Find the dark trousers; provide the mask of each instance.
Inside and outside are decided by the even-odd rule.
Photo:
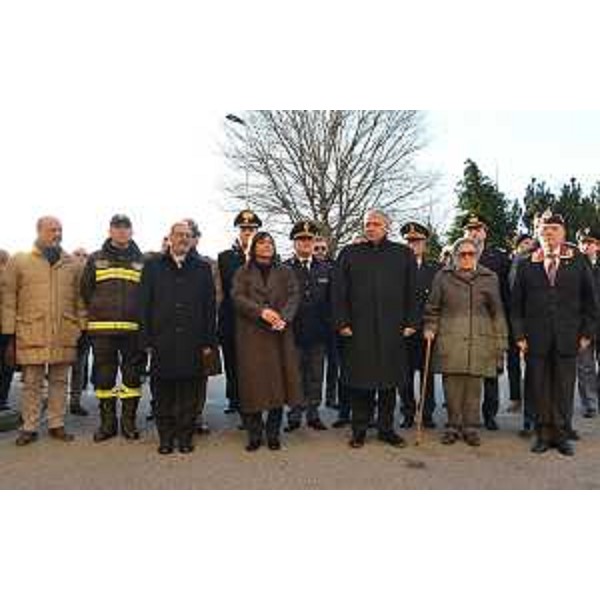
[[[121,397],[139,400],[142,396],[141,385],[141,378],[145,363],[146,355],[139,349],[139,339],[137,335],[130,335],[100,336],[92,336],[91,341],[94,359],[93,374],[93,380],[98,398],[107,398],[115,388],[119,370],[121,371],[122,384],[126,390]]]
[[[422,332],[419,332],[406,340],[407,354],[408,361],[407,366],[407,382],[400,391],[401,401],[401,409],[402,413],[406,419],[415,419],[417,404],[415,396],[415,377],[418,372],[422,378],[425,364],[426,344],[423,338]],[[427,384],[427,389],[423,409],[423,416],[426,421],[432,420],[436,408],[434,384],[434,378],[431,368],[428,373]],[[420,386],[422,390],[422,380],[420,380]]]
[[[351,392],[348,387],[344,384],[340,378],[338,381],[338,419],[343,420],[349,421],[351,417]]]
[[[243,418],[244,424],[248,434],[249,442],[254,442],[261,441],[263,436],[264,431],[268,440],[278,440],[280,435],[284,412],[282,407],[268,411],[266,421],[264,420],[262,412],[250,413],[244,413]]]
[[[524,409],[523,414],[523,425],[525,430],[532,430],[536,428],[536,421],[537,423],[535,408],[535,395],[531,380],[530,369],[525,365],[523,397],[523,405]]]
[[[5,356],[9,338],[4,336],[0,336],[0,406],[7,406],[10,389],[15,371],[13,367],[8,366],[5,362]]]
[[[325,348],[322,344],[306,347],[297,347],[300,364],[300,372],[302,380],[303,392],[303,403],[295,406],[288,412],[288,420],[290,424],[300,424],[303,412],[306,412],[306,418],[309,423],[320,420],[319,409],[322,402],[322,395],[324,372]]]
[[[561,357],[555,351],[551,351],[545,356],[529,356],[527,364],[530,387],[533,397],[536,416],[536,429],[541,440],[548,443],[559,443],[568,439],[573,417],[576,376],[576,357]]]
[[[338,404],[339,362],[339,352],[337,346],[337,340],[333,336],[329,341],[326,348],[326,396],[325,394],[327,405],[332,406]]]
[[[238,411],[240,406],[239,397],[236,365],[236,361],[235,334],[232,332],[223,336],[222,341],[222,350],[226,383],[226,396],[229,402],[229,407]]]
[[[76,360],[71,369],[70,392],[70,403],[77,406],[80,402],[83,390],[85,390],[89,384],[89,362],[91,347],[91,342],[87,336],[83,336],[78,344],[77,355]]]
[[[500,403],[499,398],[499,382],[498,377],[494,378],[488,378],[484,379],[484,397],[482,409],[483,417],[484,421],[488,421],[497,417],[499,410]]]
[[[352,414],[352,425],[354,436],[361,436],[366,434],[373,416],[376,403],[378,412],[378,421],[377,425],[380,433],[385,434],[393,431],[394,414],[396,405],[396,389],[378,390],[369,390],[349,389],[348,392],[350,394]]]
[[[521,361],[520,352],[514,343],[511,343],[507,358],[507,365],[510,393],[510,400],[519,402],[523,400],[522,387],[522,379],[523,375],[521,371]]]
[[[154,386],[156,395],[155,402],[155,419],[161,445],[172,446],[177,439],[180,446],[191,446],[193,438],[200,383],[199,379],[171,380],[156,378]]]

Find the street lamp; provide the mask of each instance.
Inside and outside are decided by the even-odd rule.
[[[249,127],[245,120],[234,114],[230,113],[226,115],[225,119],[230,122],[236,125],[245,127],[245,132],[246,157],[245,164],[245,188],[246,206],[249,207]]]

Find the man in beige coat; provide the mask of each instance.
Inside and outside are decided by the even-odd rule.
[[[2,323],[3,290],[4,286],[4,275],[8,261],[10,257],[9,253],[4,250],[0,250],[0,412],[9,411],[9,396],[14,370],[11,365],[7,365],[5,362],[6,347],[8,342],[9,336],[5,336],[1,331]]]
[[[84,307],[80,294],[81,265],[61,249],[62,226],[59,220],[53,217],[42,217],[37,224],[37,239],[32,251],[15,255],[9,262],[5,276],[2,332],[10,337],[8,348],[9,360],[21,366],[23,374],[22,410],[23,426],[16,443],[22,447],[37,440],[41,413],[42,388],[47,371],[48,374],[48,423],[49,433],[52,438],[66,442],[73,441],[73,436],[65,432],[64,421],[69,367],[76,361],[77,343],[85,323]]]

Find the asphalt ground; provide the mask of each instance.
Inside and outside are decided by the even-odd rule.
[[[283,437],[284,449],[278,453],[263,449],[251,455],[244,451],[245,433],[238,430],[238,417],[224,415],[223,380],[215,379],[210,384],[206,420],[212,430],[210,435],[198,438],[195,454],[163,457],[157,454],[157,435],[153,424],[144,419],[149,410],[148,397],[143,400],[139,420],[143,438],[137,442],[129,442],[119,438],[102,444],[93,443],[92,436],[98,421],[97,405],[92,392],[86,393],[83,402],[91,414],[87,418],[67,416],[67,427],[78,436],[71,445],[48,439],[43,425],[39,442],[24,448],[15,447],[16,432],[0,433],[0,489],[350,489],[397,489],[404,490],[439,489],[600,489],[600,420],[577,420],[577,426],[583,438],[578,445],[576,458],[566,458],[553,451],[543,457],[529,453],[530,442],[517,436],[521,418],[503,412],[499,419],[501,432],[482,432],[483,444],[480,448],[471,448],[462,443],[452,447],[442,446],[439,441],[440,431],[426,433],[424,444],[416,448],[413,431],[405,434],[409,445],[406,449],[393,449],[384,445],[372,434],[366,447],[359,452],[348,448],[349,430],[332,430],[320,433],[304,429]],[[323,409],[324,422],[331,423],[335,418],[335,411]],[[440,409],[436,421],[443,424],[444,416]],[[18,383],[13,390],[13,403],[18,395]]]

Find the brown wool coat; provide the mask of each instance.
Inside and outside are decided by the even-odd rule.
[[[5,281],[3,297],[2,328],[4,334],[16,335],[16,363],[22,365],[73,363],[76,358],[77,343],[81,332],[85,327],[85,309],[80,293],[80,280],[83,266],[63,252],[61,259],[52,267],[36,247],[31,252],[17,254],[9,261],[5,274]]]
[[[242,412],[251,413],[298,404],[302,398],[299,360],[295,345],[292,323],[300,304],[300,292],[295,274],[287,267],[273,266],[266,285],[257,266],[251,265],[238,270],[233,281],[232,296],[236,314],[237,375]],[[268,325],[261,320],[260,314],[267,307],[276,310],[289,325],[284,332],[273,332]]]
[[[432,292],[426,307],[425,318],[425,329],[437,333],[434,356],[434,372],[446,374],[456,374],[487,377],[495,377],[503,360],[504,353],[507,349],[507,326],[497,276],[487,268],[479,266],[473,279],[469,282],[461,278],[452,267],[448,267],[439,272],[434,280]]]

